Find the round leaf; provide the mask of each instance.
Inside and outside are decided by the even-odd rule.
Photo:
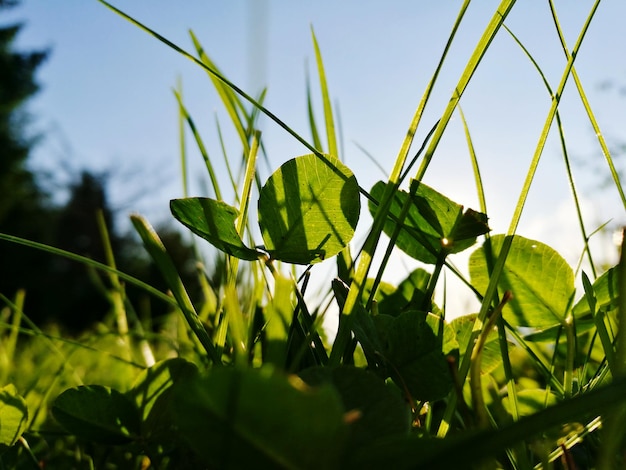
[[[355,413],[357,418],[349,424],[350,434],[348,447],[353,449],[369,444],[382,437],[394,435],[407,435],[410,429],[410,410],[407,403],[398,392],[397,388],[388,386],[383,380],[372,372],[348,365],[344,365],[335,368],[318,366],[306,369],[300,372],[299,376],[310,385],[315,386],[331,383],[339,393],[346,411]]]
[[[557,252],[545,244],[516,235],[513,240],[499,283],[500,292],[510,290],[513,294],[513,299],[503,308],[503,316],[510,324],[527,327],[545,328],[563,323],[574,292],[574,277],[572,269]],[[485,245],[470,255],[469,270],[472,283],[479,292],[485,293],[490,277],[488,266],[493,265],[486,258]],[[490,238],[493,261],[499,255],[505,236],[497,235]]]
[[[458,253],[472,246],[476,241],[476,237],[489,231],[486,215],[470,209],[463,211],[463,207],[423,183],[412,180],[410,193],[399,189],[396,190],[389,210],[390,216],[384,227],[384,231],[389,237],[396,231],[398,218],[405,204],[410,203],[410,207],[396,241],[396,247],[415,259],[425,263],[434,264],[443,256],[453,253]],[[373,198],[381,201],[388,183],[379,181],[371,188],[370,193]],[[379,207],[370,201],[369,209],[373,216]]]
[[[56,420],[67,430],[74,435],[103,444],[121,444],[128,443],[139,434],[140,426],[140,419],[139,412],[131,400],[121,393],[111,388],[97,385],[81,386],[67,390],[57,397],[52,407],[52,412]]]
[[[323,159],[313,154],[309,154],[286,161],[268,180],[261,191],[258,205],[259,221],[266,250],[276,259],[297,264],[307,264],[319,262],[335,255],[345,248],[353,236],[358,221],[360,209],[359,189],[356,179],[350,170],[335,158],[326,155]]]
[[[180,434],[209,468],[296,468],[303,469],[336,468],[345,443],[347,429],[344,420],[344,410],[339,395],[331,384],[312,388],[297,377],[281,374],[268,367],[260,369],[242,369],[222,367],[211,369],[208,375],[191,381],[185,389],[180,388],[175,391],[176,399],[173,404],[174,419]]]
[[[406,388],[415,400],[435,400],[445,397],[452,387],[452,382],[447,361],[443,353],[442,341],[435,334],[426,320],[426,313],[414,311],[407,311],[396,317],[380,314],[373,317],[374,323],[383,347],[383,355],[390,364],[389,371],[394,382],[402,388]]]

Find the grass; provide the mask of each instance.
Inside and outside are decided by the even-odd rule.
[[[81,262],[109,277],[110,321],[73,340],[32,324],[23,310],[23,292],[12,299],[3,296],[2,350],[3,383],[14,383],[19,395],[6,388],[2,404],[22,420],[12,436],[2,435],[2,463],[63,468],[71,461],[84,467],[147,468],[247,467],[318,468],[323,455],[325,468],[381,467],[406,468],[580,468],[588,464],[607,469],[623,462],[624,332],[617,327],[623,322],[624,259],[604,273],[588,242],[594,235],[583,218],[558,107],[567,82],[573,80],[625,209],[622,184],[575,68],[575,60],[600,2],[595,2],[570,51],[551,1],[551,15],[567,62],[558,84],[553,88],[532,55],[504,23],[515,2],[502,0],[471,54],[440,117],[413,160],[409,154],[431,96],[470,1],[463,3],[430,81],[416,109],[387,180],[367,189],[358,185],[358,176],[341,163],[338,133],[320,48],[312,32],[323,111],[323,126],[315,120],[309,83],[307,87],[311,143],[263,106],[264,91],[257,100],[226,79],[191,32],[195,56],[104,1],[100,2],[202,68],[209,76],[237,134],[237,159],[229,159],[218,121],[217,130],[235,200],[227,204],[209,148],[186,108],[180,83],[174,92],[179,111],[183,198],[170,202],[174,218],[219,250],[225,272],[221,285],[208,285],[206,273],[199,271],[205,302],[193,303],[158,235],[140,214],[130,219],[167,283],[168,292],[161,292],[117,270],[110,248],[106,265],[4,233],[0,238]],[[506,233],[490,234],[485,191],[477,151],[459,103],[497,34],[510,34],[541,78],[552,100]],[[559,133],[566,175],[570,185],[590,273],[569,266],[553,248],[516,234],[551,128]],[[458,112],[464,127],[480,208],[468,210],[422,182],[453,115]],[[256,123],[262,114],[310,150],[311,154],[288,160],[266,180],[257,169],[266,152]],[[451,320],[432,299],[446,272],[459,277],[482,304],[478,313]],[[123,283],[136,284],[172,309],[155,334],[138,321],[124,294]],[[321,295],[338,304],[341,314],[335,338],[329,338],[322,327],[329,304],[308,301],[310,273],[321,263],[336,263],[336,276]],[[186,125],[205,163],[215,199],[188,195]],[[424,265],[395,286],[382,281],[392,252],[400,250]],[[372,217],[362,245],[350,244],[363,199]],[[468,277],[453,268],[450,256],[471,249]],[[248,210],[259,193],[258,229]],[[577,278],[583,280],[584,292],[575,292]],[[108,247],[106,227],[101,226],[104,245]],[[374,268],[373,259],[382,254],[382,263]],[[87,436],[88,444],[73,436]]]

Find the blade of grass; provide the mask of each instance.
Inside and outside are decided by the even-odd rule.
[[[132,350],[128,335],[129,331],[128,322],[124,305],[125,293],[119,278],[115,273],[107,273],[112,288],[105,290],[106,295],[111,303],[121,341],[124,343],[128,359],[132,358]],[[114,269],[116,269],[116,264],[106,223],[102,210],[99,210],[96,214],[98,228],[102,239],[106,263]]]
[[[228,271],[224,300],[224,308],[218,329],[216,344],[217,351],[222,351],[225,346],[228,332],[232,333],[234,345],[236,362],[242,365],[247,353],[249,336],[244,332],[248,331],[240,305],[236,286],[238,273],[239,259],[228,255],[227,259]],[[252,185],[255,180],[256,159],[259,147],[260,132],[256,131],[253,137],[247,160],[245,175],[240,197],[239,217],[236,222],[237,233],[242,237],[248,220],[247,216]]]
[[[325,128],[327,137],[329,154],[339,159],[341,158],[338,147],[333,114],[326,76],[321,53],[318,42],[312,27],[311,28],[311,33],[315,54],[320,84],[324,115]],[[353,261],[351,255],[349,245],[338,254],[336,259],[338,275],[344,282],[350,283],[353,276]]]
[[[479,166],[478,161],[467,121],[460,105],[459,104],[458,110],[464,130],[470,158],[472,165],[480,208],[480,211],[485,214],[488,214],[487,209],[485,193]],[[486,238],[489,238],[489,233],[484,234]],[[506,24],[502,26],[506,29]]]
[[[187,123],[196,141],[196,143],[201,154],[210,177],[214,192],[217,200],[222,200],[222,198],[218,180],[209,156],[203,141],[198,131],[194,121],[189,114],[183,103],[181,95],[175,90],[173,90],[175,96],[178,103],[179,111],[183,118]]]
[[[236,179],[232,171],[232,170],[226,149],[221,128],[218,118],[216,114],[215,118],[217,133],[223,158],[231,185],[238,203],[240,203],[239,196]]]
[[[244,156],[249,153],[249,135],[246,131],[246,126],[240,115],[238,110],[244,110],[243,104],[239,101],[234,93],[231,85],[225,82],[220,78],[223,76],[215,64],[210,59],[205,52],[194,33],[190,29],[189,33],[197,53],[202,63],[206,65],[207,69],[217,72],[208,74],[234,126],[242,144]]]
[[[311,26],[311,33],[316,59],[320,84],[324,115],[324,120],[328,143],[328,151],[333,157],[340,158],[338,150],[333,113],[329,94],[327,81],[321,54],[319,47],[313,28]]]
[[[2,367],[0,371],[0,379],[2,384],[6,384],[9,372],[12,368],[12,364],[14,364],[15,354],[20,326],[22,319],[22,314],[26,293],[25,289],[19,289],[16,293],[14,303],[6,306],[10,313],[11,323],[6,326],[9,332],[7,336],[4,335],[4,331],[0,330],[0,338],[2,338],[0,345],[0,363]]]
[[[626,417],[626,403],[617,401],[614,409],[603,417],[603,438],[600,453],[598,468],[602,470],[616,468],[616,459],[619,455],[624,460],[623,442],[626,431],[623,424]],[[614,382],[626,379],[626,229],[622,229],[622,237],[620,259],[618,265],[618,329],[616,337],[616,348],[614,358]],[[625,464],[622,459],[621,465]]]
[[[0,233],[0,240],[18,244],[66,258],[107,273],[113,273],[122,279],[140,288],[155,297],[165,302],[170,305],[177,307],[178,305],[174,299],[148,284],[136,278],[102,263],[98,262],[86,257],[64,250],[48,245],[8,234]]]
[[[559,134],[560,142],[570,188],[574,202],[578,220],[579,227],[583,238],[584,246],[584,251],[587,255],[593,274],[594,280],[597,276],[589,244],[589,236],[587,235],[577,190],[573,177],[572,171],[562,124],[560,114],[557,109],[556,116],[557,127]],[[504,24],[504,29],[508,32],[534,66],[541,78],[550,96],[554,96],[553,90],[541,68],[534,58],[513,32]],[[572,68],[573,72],[576,69]]]
[[[180,154],[181,170],[183,197],[189,197],[188,186],[188,175],[187,158],[185,132],[185,113],[179,104],[178,113],[179,146]],[[183,92],[182,83],[182,79],[178,76],[177,84],[177,88],[176,92],[180,102],[182,102]]]
[[[412,142],[425,108],[446,56],[459,25],[469,4],[469,0],[466,0],[461,8],[436,69],[427,87],[412,119],[406,136],[402,144],[389,177],[388,184],[379,205],[371,227],[359,255],[358,266],[340,317],[338,330],[329,360],[330,365],[338,365],[350,343],[351,329],[350,315],[356,310],[356,306],[362,297],[365,285],[385,222],[388,216],[392,200],[400,184],[400,178],[408,156]]]
[[[588,100],[585,92],[575,68],[572,67],[571,73],[575,83],[584,107],[587,113],[608,165],[616,187],[624,207],[626,210],[626,196],[624,192],[623,187],[606,142]],[[568,61],[572,60],[571,57],[576,55],[577,50],[576,45],[571,54],[568,50],[562,30],[560,26],[554,5],[552,0],[549,0],[549,3],[553,19],[565,55]],[[594,12],[599,4],[599,0],[594,5]]]
[[[310,80],[309,73],[307,68],[305,77],[306,81],[307,107],[307,112],[309,124],[310,129],[314,147],[323,150],[323,148],[319,134],[314,113],[310,84]]]
[[[572,69],[575,59],[598,5],[598,1],[596,1],[585,21],[573,50],[570,56],[555,94],[543,128],[520,194],[511,222],[492,273],[470,340],[470,345],[478,335],[484,324],[485,319],[496,296],[497,286],[517,228],[532,183],[552,124],[566,83]],[[454,411],[456,398],[452,396],[446,409],[438,434],[443,437],[449,428],[449,422]],[[469,356],[465,355],[460,365],[459,376],[463,382],[466,378],[470,363]]]
[[[221,360],[206,330],[200,320],[173,263],[162,242],[154,230],[144,218],[134,213],[131,217],[131,222],[140,236],[148,253],[149,253],[164,277],[169,288],[192,331],[205,350],[210,360],[216,365],[221,365]]]

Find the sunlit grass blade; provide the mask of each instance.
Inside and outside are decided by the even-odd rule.
[[[259,149],[261,134],[259,130],[254,132],[249,153],[246,163],[245,175],[240,194],[240,200],[239,214],[240,214],[236,223],[236,229],[239,235],[243,238],[243,233],[247,223],[248,217],[248,210],[250,201],[252,185],[255,180],[257,155]]]
[[[124,289],[118,277],[115,273],[107,273],[112,289],[104,289],[105,294],[110,301],[115,318],[118,331],[121,340],[125,346],[128,360],[132,357],[132,348],[130,342],[128,320],[124,306],[125,298],[125,294]],[[97,223],[104,249],[105,259],[108,265],[116,270],[116,264],[106,223],[103,212],[101,210],[97,212]],[[155,358],[152,358],[153,363]]]
[[[610,171],[617,190],[620,196],[623,205],[626,210],[626,195],[619,177],[619,174],[615,167],[611,154],[603,134],[593,112],[583,88],[579,77],[574,67],[572,67],[571,73],[580,96],[583,105],[593,128]],[[553,20],[565,55],[569,62],[572,56],[576,54],[577,48],[575,47],[571,54],[568,50],[562,30],[560,26],[554,5],[552,0],[549,3]],[[591,17],[599,4],[599,0],[597,0],[590,15]]]
[[[615,468],[617,457],[624,459],[623,440],[626,432],[623,423],[626,416],[626,404],[623,400],[615,403],[613,411],[605,415],[603,420],[604,430],[604,439],[600,450],[599,469],[608,469]],[[614,381],[624,380],[626,376],[626,228],[622,228],[622,235],[620,259],[618,265],[618,328],[616,339],[613,374]]]
[[[140,236],[146,249],[158,267],[184,316],[195,335],[204,348],[212,362],[217,365],[221,364],[221,359],[218,355],[214,346],[206,330],[198,317],[197,313],[178,274],[174,265],[160,239],[152,227],[140,215],[131,215],[131,222]]]
[[[345,327],[340,321],[340,328],[336,340],[338,352],[335,354],[335,346],[331,355],[331,363],[338,362],[341,352],[345,348],[349,335],[349,316],[362,293],[384,223],[387,217],[393,195],[399,183],[399,179],[424,110],[454,37],[469,4],[467,0],[461,8],[439,62],[413,118],[389,179],[389,184],[383,197],[370,232],[362,250],[354,282],[350,289],[342,317]],[[453,95],[436,128],[416,176],[417,181],[421,180],[457,104],[466,87],[478,66],[482,58],[515,2],[514,0],[503,0],[487,27],[473,53],[461,77]],[[407,202],[399,218],[401,223],[408,212],[409,206]],[[396,234],[390,238],[389,247],[395,244],[395,239],[399,235],[400,224]],[[388,255],[383,262],[380,269],[384,269]]]
[[[479,317],[475,325],[475,336],[480,331],[495,298],[498,284],[509,251],[532,183],[552,124],[566,83],[571,71],[576,56],[584,38],[597,7],[597,2],[593,7],[584,24],[566,66],[556,91],[536,148],[513,214],[511,222],[492,273],[479,313]],[[449,403],[439,431],[439,435],[445,435],[449,426],[448,422],[452,415],[454,408],[453,404],[454,396]],[[459,370],[459,377],[464,380],[470,365],[469,358],[465,355]]]
[[[313,28],[311,28],[311,32],[315,54],[320,84],[322,101],[323,105],[325,126],[328,144],[328,151],[333,157],[340,158],[338,151],[337,140],[335,132],[335,126],[333,114],[326,76],[323,64],[321,53]]]
[[[5,306],[8,311],[11,322],[6,325],[0,324],[0,338],[3,338],[2,344],[0,344],[0,379],[2,384],[6,384],[8,375],[14,362],[17,343],[26,293],[24,289],[21,289],[16,292],[14,300],[12,304]],[[5,310],[0,308],[1,319],[8,318],[4,315]],[[8,334],[5,335],[5,330],[8,330]]]
[[[230,182],[237,202],[240,202],[239,197],[237,185],[237,179],[233,173],[232,169],[226,148],[219,120],[216,115],[215,121],[218,138],[223,158]]]
[[[253,326],[245,321],[236,286],[238,278],[239,266],[239,259],[228,255],[227,260],[228,269],[224,297],[224,306],[217,331],[215,346],[220,355],[226,345],[228,332],[230,332],[235,343],[234,347],[236,359],[241,365],[245,359],[246,351],[248,351],[250,337],[248,329]],[[255,180],[256,163],[260,142],[260,131],[255,131],[246,161],[245,173],[241,191],[237,192],[240,205],[239,210],[239,215],[236,221],[236,231],[242,239],[248,222],[248,211],[252,186]]]
[[[60,256],[107,273],[113,273],[121,279],[134,285],[170,305],[177,307],[178,305],[174,299],[150,285],[136,278],[116,269],[87,257],[48,245],[8,234],[0,233],[0,240],[18,244],[49,253],[53,255]]]
[[[315,54],[323,106],[325,127],[327,138],[328,151],[331,156],[341,159],[337,142],[337,138],[335,130],[335,123],[327,81],[321,53],[313,28],[311,28],[311,33]],[[350,282],[353,275],[353,261],[349,245],[338,254],[337,265],[338,276],[346,282]],[[314,136],[317,132],[314,126],[312,132]]]
[[[581,206],[573,176],[563,128],[558,108],[555,116],[557,124],[563,157],[569,184],[573,199],[580,229],[584,244],[584,251],[587,255],[593,274],[593,278],[597,277],[595,265],[589,245],[589,237],[587,234],[582,214]],[[553,90],[541,68],[532,55],[510,29],[505,25],[504,27],[534,66],[541,78],[550,96],[554,96]],[[572,68],[572,74],[576,70]]]
[[[174,93],[178,103],[179,111],[184,119],[185,119],[196,141],[196,143],[201,154],[210,177],[213,189],[217,200],[222,200],[221,192],[218,179],[212,164],[206,147],[198,131],[194,121],[188,112],[182,101],[182,98],[178,92],[174,89]]]
[[[469,127],[462,110],[461,106],[458,106],[458,110],[461,120],[466,138],[470,160],[471,160],[479,203],[481,213],[488,214],[486,202],[486,198],[479,165]],[[489,232],[484,236],[489,237]],[[506,25],[504,25],[505,29]]]
[[[187,155],[186,146],[185,131],[186,111],[185,113],[179,104],[178,113],[179,146],[181,167],[181,173],[183,197],[189,197],[188,174]],[[182,102],[183,93],[182,82],[179,76],[176,92],[180,102]]]
[[[196,64],[208,72],[214,77],[231,89],[237,94],[257,108],[275,123],[284,130],[305,147],[316,155],[321,156],[321,152],[313,146],[270,111],[260,103],[232,82],[227,79],[217,71],[207,65],[182,48],[123,12],[104,0],[97,0],[101,3],[143,31],[151,35]]]
[[[214,70],[217,74],[209,73],[209,76],[234,126],[242,144],[244,154],[249,153],[249,135],[246,129],[248,119],[242,119],[240,113],[245,110],[244,106],[233,92],[232,87],[226,85],[219,77],[223,76],[216,65],[213,63],[204,50],[194,33],[191,30],[189,33],[197,53],[200,59],[209,69]]]
[[[323,151],[324,148],[320,139],[314,112],[312,98],[312,93],[311,91],[309,74],[307,68],[306,77],[306,83],[307,105],[307,113],[311,135],[314,147],[315,147],[321,151]]]

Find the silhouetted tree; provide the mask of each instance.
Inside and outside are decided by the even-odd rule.
[[[28,137],[26,130],[28,118],[24,105],[30,97],[36,93],[39,87],[35,79],[35,73],[48,54],[46,51],[19,52],[13,49],[13,42],[22,27],[19,23],[0,27],[0,232],[7,233],[42,242],[51,242],[52,232],[45,228],[53,225],[53,215],[50,211],[47,195],[37,184],[35,176],[25,164],[34,140]],[[32,285],[44,285],[46,278],[46,256],[41,253],[4,242],[0,246],[0,292],[12,298],[18,288],[24,287],[23,280],[28,277],[32,281]],[[0,11],[18,3],[14,1],[0,0]],[[27,294],[29,299],[38,297],[42,293],[35,290]]]
[[[104,243],[97,222],[97,212],[103,213],[118,268],[145,281],[158,288],[166,289],[162,277],[148,258],[137,237],[119,235],[114,224],[114,215],[106,196],[106,176],[83,171],[69,186],[70,196],[64,205],[54,207],[38,183],[36,175],[25,165],[33,144],[33,139],[28,137],[26,125],[29,120],[23,105],[38,89],[34,74],[49,53],[45,51],[19,52],[13,49],[12,44],[21,27],[18,23],[0,28],[0,232],[9,234],[55,246],[105,263]],[[0,292],[11,299],[19,289],[26,289],[25,313],[37,323],[56,322],[71,331],[77,332],[102,319],[111,308],[101,288],[108,288],[106,276],[99,275],[83,264],[11,243],[0,241]],[[200,291],[195,272],[193,247],[175,231],[165,227],[161,235],[194,298],[198,297]],[[150,313],[155,316],[165,311],[165,306],[157,302],[151,304]],[[145,294],[128,285],[129,298],[134,301]],[[0,10],[18,3],[12,0],[0,0]]]

